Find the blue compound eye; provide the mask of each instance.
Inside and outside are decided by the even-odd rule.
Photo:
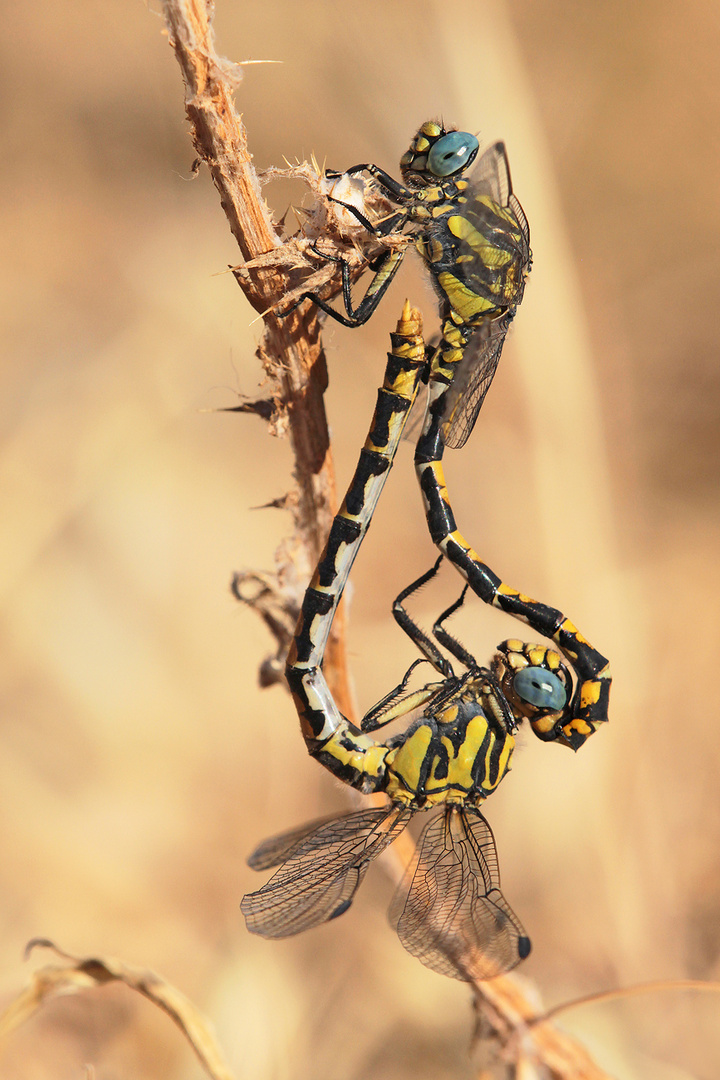
[[[563,709],[567,702],[567,696],[566,689],[561,680],[552,672],[544,668],[529,666],[518,671],[513,680],[513,686],[515,691],[522,700],[539,708],[547,708],[556,711]]]
[[[427,159],[427,169],[433,175],[439,177],[448,177],[466,168],[474,158],[479,148],[478,140],[471,134],[465,132],[455,131],[447,134],[438,140],[429,151]]]

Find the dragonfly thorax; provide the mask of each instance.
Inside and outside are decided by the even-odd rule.
[[[446,802],[480,802],[492,792],[509,769],[514,745],[514,736],[483,709],[481,696],[476,689],[469,687],[431,715],[422,717],[398,739],[398,745],[391,748],[384,761],[387,772],[384,789],[393,800],[420,808]]]

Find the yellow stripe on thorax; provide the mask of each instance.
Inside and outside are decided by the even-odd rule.
[[[481,296],[465,285],[454,275],[447,270],[439,274],[437,279],[440,287],[447,297],[452,307],[465,322],[469,321],[476,316],[496,309],[497,305],[494,301]]]
[[[514,258],[511,253],[495,246],[491,241],[473,226],[469,219],[461,215],[455,215],[447,219],[447,224],[452,234],[466,242],[478,256],[486,267],[499,268],[507,265]]]
[[[409,792],[414,796],[419,787],[421,770],[426,758],[428,749],[432,738],[432,729],[426,725],[422,725],[399,747],[388,754],[387,761],[389,780],[386,790],[391,798],[407,798]]]

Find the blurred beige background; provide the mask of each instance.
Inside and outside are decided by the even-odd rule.
[[[111,954],[164,973],[211,1017],[238,1078],[471,1078],[468,988],[427,971],[404,952],[385,922],[392,884],[375,866],[347,917],[294,941],[271,944],[248,936],[237,905],[260,882],[243,860],[261,837],[346,806],[344,792],[307,758],[284,690],[258,691],[255,672],[272,643],[253,615],[233,602],[227,587],[234,568],[268,567],[289,523],[282,512],[252,510],[287,490],[291,455],[252,418],[205,411],[253,393],[260,378],[252,314],[226,267],[238,255],[206,172],[194,179],[179,71],[164,36],[159,3],[76,2],[7,7],[3,45],[2,291],[2,702],[0,866],[0,1004],[9,1003],[41,958],[22,964],[24,942],[40,934],[79,954]],[[720,15],[711,2],[490,3],[217,1],[218,50],[232,59],[281,59],[282,65],[249,67],[237,95],[258,168],[313,153],[334,168],[371,160],[393,172],[417,125],[432,116],[507,142],[516,190],[531,223],[535,270],[480,422],[465,451],[448,457],[448,479],[462,529],[508,582],[565,610],[613,663],[612,723],[576,756],[523,735],[512,775],[486,807],[498,843],[505,893],[532,935],[535,951],[522,969],[549,1003],[650,978],[720,976],[720,747],[717,697],[720,395],[718,284],[720,277]],[[198,1078],[202,1072],[168,1019],[120,988],[55,1003],[0,1048],[2,1080],[81,1077],[90,1062],[97,1077]],[[387,614],[394,594],[433,559],[405,446],[353,576],[351,655],[358,700],[365,709],[397,680],[413,655]],[[671,992],[570,1012],[564,1021],[617,1077],[718,1076],[718,998]],[[435,299],[410,258],[374,320],[359,332],[328,326],[329,406],[340,486],[348,481],[371,411],[391,328],[406,294],[434,321]],[[455,624],[479,658],[518,627],[475,601]],[[450,571],[416,605],[426,622],[458,593]],[[279,215],[299,193],[277,184],[266,195]]]

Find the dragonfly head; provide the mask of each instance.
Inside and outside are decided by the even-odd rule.
[[[428,121],[419,129],[408,150],[401,159],[400,166],[403,179],[408,187],[417,188],[434,184],[455,176],[469,167],[478,153],[479,145],[477,138],[472,134],[455,130],[447,130],[440,124],[434,121]]]
[[[572,691],[572,678],[558,653],[541,645],[524,643],[514,638],[500,644],[492,663],[493,670],[517,720],[528,719],[535,734],[543,741],[562,740],[561,728],[570,706]]]

